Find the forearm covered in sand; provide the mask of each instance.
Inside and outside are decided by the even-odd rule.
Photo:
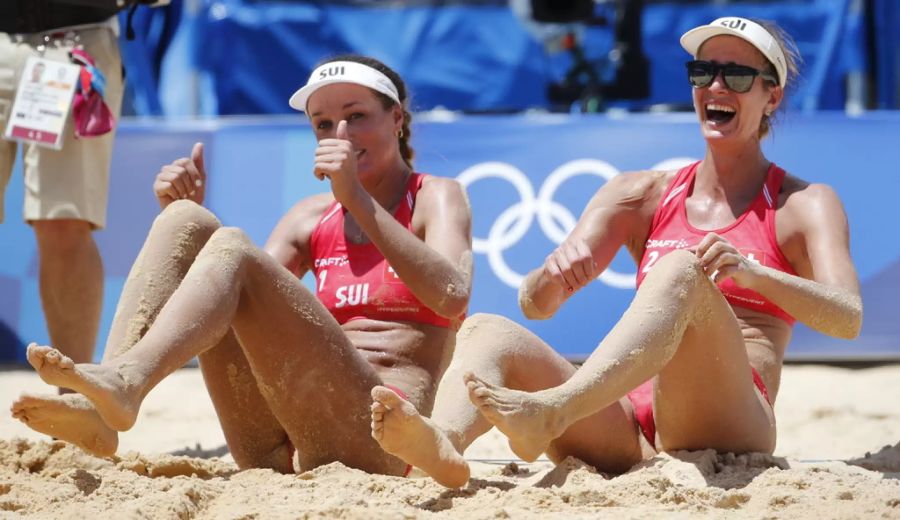
[[[548,319],[553,316],[566,299],[568,295],[562,287],[545,274],[545,268],[541,267],[530,272],[520,286],[518,296],[519,305],[526,318],[537,320]]]
[[[403,226],[392,215],[369,197],[357,206],[349,209],[369,237],[385,257],[392,268],[404,283],[420,301],[442,317],[455,318],[464,312],[467,306],[471,288],[472,264],[471,250],[464,249],[457,258],[451,260],[424,242]]]
[[[821,333],[838,338],[851,339],[858,336],[862,322],[862,301],[859,293],[845,288],[832,286],[765,267],[760,267],[760,276],[755,278],[752,289],[764,296],[799,321]]]

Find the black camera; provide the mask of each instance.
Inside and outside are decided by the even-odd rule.
[[[644,0],[609,0],[599,3],[594,0],[531,0],[531,18],[538,23],[579,24],[591,26],[610,26],[614,34],[614,44],[603,60],[590,61],[581,42],[576,38],[574,30],[564,38],[563,47],[572,56],[572,66],[562,81],[548,85],[547,95],[551,105],[564,109],[579,101],[583,112],[594,112],[602,110],[607,99],[643,99],[649,97],[649,64],[642,50],[641,20]],[[613,80],[605,82],[601,80],[600,70],[613,70]]]

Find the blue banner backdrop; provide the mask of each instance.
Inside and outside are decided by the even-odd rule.
[[[622,313],[633,295],[634,262],[622,251],[602,278],[574,296],[552,320],[527,322],[517,307],[517,286],[523,275],[538,265],[571,228],[590,196],[607,180],[622,171],[671,167],[702,156],[705,147],[692,114],[673,115],[581,116],[558,115],[422,118],[413,129],[418,170],[459,179],[467,187],[474,213],[475,283],[470,312],[498,312],[524,324],[565,355],[575,359],[590,353]],[[329,188],[310,174],[315,140],[301,117],[165,123],[124,121],[120,127],[114,155],[108,229],[95,234],[105,263],[106,285],[98,359],[124,279],[158,210],[150,185],[160,165],[188,154],[194,141],[205,141],[209,174],[207,205],[227,224],[241,227],[260,245],[278,219],[296,200]],[[900,358],[900,324],[893,302],[900,289],[900,234],[896,227],[895,198],[900,189],[899,113],[877,113],[855,118],[827,113],[807,116],[790,115],[766,143],[767,155],[792,173],[810,181],[831,184],[841,196],[850,219],[852,252],[863,284],[865,319],[862,336],[853,342],[828,339],[799,325],[787,357],[794,359]],[[0,227],[0,361],[24,361],[23,342],[49,342],[39,300],[36,248],[32,233],[18,215],[22,194],[21,171],[18,165],[6,195],[6,223]]]

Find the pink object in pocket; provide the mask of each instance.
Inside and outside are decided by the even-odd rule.
[[[82,49],[73,49],[70,54],[73,62],[82,66],[75,95],[73,99],[72,112],[76,137],[93,137],[103,135],[111,131],[115,125],[115,119],[102,97],[105,84],[105,79],[91,56]]]

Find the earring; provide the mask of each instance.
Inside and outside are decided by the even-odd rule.
[[[403,129],[399,129],[397,133],[397,137],[400,139],[402,139],[404,135]]]
[[[772,111],[767,109],[766,111],[765,109],[765,115],[766,117],[770,117],[772,112],[770,112]]]

